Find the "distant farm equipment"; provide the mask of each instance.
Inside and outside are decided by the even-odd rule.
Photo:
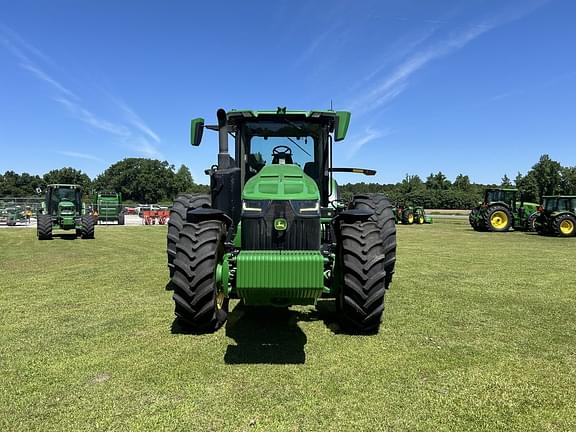
[[[13,204],[9,204],[0,208],[0,222],[4,222],[8,226],[14,226],[20,223],[28,223],[31,212],[29,209],[26,209],[21,206]]]
[[[143,225],[165,225],[169,218],[170,211],[166,209],[164,210],[143,210],[142,215]]]
[[[523,195],[518,189],[508,188],[490,188],[485,190],[484,199],[482,203],[471,211],[469,217],[469,222],[473,229],[477,231],[506,232],[511,228],[518,230],[533,231],[535,227],[535,221],[538,214],[537,210],[539,206],[537,203],[525,202]]]
[[[125,214],[122,207],[122,198],[120,193],[114,192],[99,192],[97,196],[95,204],[93,208],[93,214],[97,219],[97,223],[118,223],[118,225],[125,225]]]
[[[432,218],[426,214],[425,209],[421,206],[411,206],[397,205],[393,208],[394,212],[395,222],[408,225],[417,224],[429,224],[433,222]]]
[[[576,196],[565,196],[544,196],[542,205],[539,209],[538,215],[535,222],[535,228],[538,233],[542,235],[555,235],[561,237],[574,237],[576,234]]]
[[[64,230],[75,230],[75,236],[80,236],[84,239],[93,239],[95,221],[93,216],[86,213],[82,201],[82,189],[79,185],[67,184],[50,184],[47,188],[44,202],[42,204],[42,209],[37,217],[37,235],[39,240],[50,240],[53,236],[53,229],[58,228]]]

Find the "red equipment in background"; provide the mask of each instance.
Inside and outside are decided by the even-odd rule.
[[[144,210],[142,216],[143,224],[148,225],[155,225],[153,224],[165,225],[169,217],[169,210]]]

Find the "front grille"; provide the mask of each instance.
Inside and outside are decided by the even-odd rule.
[[[289,201],[272,201],[263,214],[255,215],[243,215],[241,229],[242,249],[247,250],[320,250],[320,216],[301,216],[295,214]],[[281,231],[274,229],[274,221],[280,217],[287,221],[287,230]]]

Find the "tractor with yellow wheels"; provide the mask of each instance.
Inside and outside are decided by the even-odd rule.
[[[485,190],[483,202],[478,206],[471,210],[469,217],[470,224],[475,231],[505,232],[511,229],[518,230],[531,231],[535,231],[535,222],[538,215],[538,203],[525,202],[523,195],[518,189],[510,188],[489,188]]]
[[[562,237],[574,237],[576,234],[576,196],[571,196],[563,195],[561,196],[543,196],[543,205],[539,208],[539,212],[535,222],[536,231],[540,234],[545,235],[554,235]]]
[[[393,209],[395,220],[396,225],[399,223],[404,224],[411,225],[415,222],[415,218],[414,209],[410,206],[406,206],[397,204]]]

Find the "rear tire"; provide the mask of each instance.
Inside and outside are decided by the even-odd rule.
[[[396,247],[397,249],[395,219],[393,207],[387,197],[382,194],[375,193],[373,194],[365,194],[353,196],[352,207],[356,209],[374,210],[374,214],[371,218],[377,225],[381,233],[381,237],[383,241],[384,253],[386,257],[385,265],[386,275],[386,287],[388,287],[392,280],[394,272],[396,257]]]
[[[37,236],[39,240],[52,240],[52,231],[53,225],[51,215],[42,214],[38,215],[37,222]]]
[[[553,219],[552,225],[553,223],[554,234],[561,237],[571,237],[575,236],[576,232],[576,218],[569,214],[563,214]]]
[[[485,213],[484,218],[484,224],[488,231],[497,232],[505,232],[509,230],[512,224],[513,218],[511,213],[506,207],[499,205],[495,205],[488,208]]]
[[[222,222],[210,220],[196,223],[184,223],[176,247],[177,253],[173,262],[174,272],[171,282],[174,290],[173,298],[175,303],[175,315],[193,330],[201,333],[214,331],[221,327],[226,321],[228,312],[228,299],[219,295],[216,278],[216,269],[218,264],[222,262],[224,254],[224,246],[226,235],[226,227]]]
[[[186,220],[186,214],[188,209],[191,208],[210,207],[210,199],[208,195],[194,194],[181,194],[176,197],[169,215],[167,239],[167,252],[168,264],[170,279],[174,274],[174,267],[173,262],[176,256],[176,244],[179,238],[179,234]],[[168,289],[171,289],[171,284],[168,284]]]
[[[81,238],[84,239],[94,239],[94,231],[95,221],[94,216],[90,215],[84,215],[81,219],[81,225],[82,223],[81,232]]]
[[[341,277],[340,288],[336,301],[337,311],[343,327],[355,333],[377,334],[384,310],[384,300],[386,288],[386,274],[385,265],[386,257],[379,229],[374,221],[367,222],[341,223],[339,229],[339,240],[338,257]]]
[[[410,225],[414,223],[414,215],[412,211],[408,209],[407,209],[402,212],[402,224],[408,224]]]

